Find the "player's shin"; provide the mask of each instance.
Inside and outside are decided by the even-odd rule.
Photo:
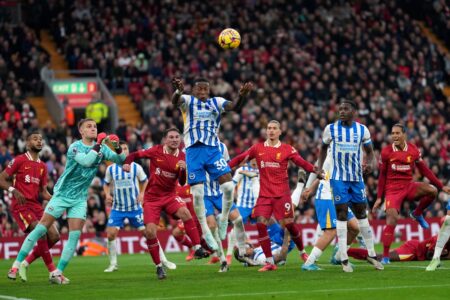
[[[39,239],[37,243],[37,246],[39,249],[40,254],[49,272],[53,272],[55,269],[54,262],[53,264],[52,256],[49,250],[49,245],[48,247],[47,239]]]
[[[227,257],[233,254],[233,250],[235,245],[236,245],[236,233],[234,228],[229,232],[228,236]]]
[[[147,239],[146,244],[147,242],[148,251],[151,256],[153,261],[156,266],[162,266],[161,262],[160,253],[160,246],[158,241],[157,238],[153,238],[151,239]]]
[[[237,244],[239,249],[239,254],[240,256],[244,256],[246,252],[245,246],[246,244],[246,235],[244,226],[241,215],[237,218],[233,221],[234,227],[233,229],[235,233],[236,241]]]
[[[358,219],[358,223],[360,230],[361,234],[363,237],[370,257],[376,257],[376,253],[374,248],[373,233],[367,218],[363,218],[365,219]]]
[[[441,227],[441,228],[439,232],[433,257],[433,259],[440,259],[440,257],[445,246],[450,237],[450,216],[448,215],[447,215],[444,222]]]
[[[25,260],[28,264],[29,265],[41,256],[41,252],[37,244],[33,249],[33,251],[27,256]],[[44,241],[46,241],[48,249],[50,249],[55,245],[58,240],[56,240],[56,242],[53,240],[48,238]]]
[[[192,242],[194,249],[198,249],[200,246],[200,237],[195,223],[193,219],[191,218],[192,219],[185,220],[184,223],[185,231],[188,236]]]
[[[270,239],[268,235],[267,226],[264,224],[259,222],[256,224],[258,232],[259,238],[260,239],[258,239],[265,256],[266,256],[266,261],[271,264],[275,264],[272,256]]]
[[[26,257],[33,248],[35,244],[43,235],[47,233],[47,229],[44,225],[40,224],[38,224],[35,228],[27,237],[23,243],[16,260],[20,263],[23,262]]]
[[[219,227],[219,233],[221,240],[225,239],[229,215],[233,202],[233,195],[234,184],[230,181],[229,181],[220,185],[220,189],[221,189],[223,193],[222,202],[222,209]]]
[[[222,242],[219,236],[218,228],[217,227],[212,230],[212,232],[214,237],[219,246],[217,252],[217,253],[219,257],[221,262],[227,261],[226,260],[222,244]]]
[[[314,247],[311,252],[305,264],[306,265],[308,266],[313,264],[319,259],[323,252],[322,251],[322,250],[317,247]]]
[[[108,253],[109,255],[110,265],[117,265],[117,254],[116,241],[115,239],[113,240],[108,240],[107,243]]]
[[[191,192],[193,196],[194,200],[194,207],[196,215],[202,231],[205,237],[205,239],[209,246],[213,250],[217,250],[218,245],[215,241],[209,228],[206,221],[206,214],[204,200],[204,184],[197,184],[192,186],[191,187]]]
[[[348,257],[346,249],[347,249],[347,221],[343,221],[337,220],[336,223],[336,229],[338,240],[338,244],[340,252],[340,257],[336,255],[338,260],[343,261],[348,260]]]
[[[61,273],[65,269],[72,258],[74,253],[81,234],[81,230],[74,230],[69,232],[69,238],[67,242],[64,247],[61,257],[61,258],[58,264],[57,269],[61,271]]]
[[[424,210],[434,201],[435,197],[436,196],[424,196],[426,197],[422,197],[418,205],[414,211],[413,214],[415,216],[420,216],[422,215]]]
[[[391,225],[387,224],[384,229],[382,234],[383,252],[383,257],[389,257],[389,253],[390,247],[393,242],[395,237],[394,234],[395,229],[395,225]]]
[[[303,243],[300,229],[299,229],[297,224],[293,223],[288,223],[290,224],[286,224],[285,226],[288,230],[291,236],[292,241],[293,240],[297,247],[300,252],[304,251],[304,247]]]

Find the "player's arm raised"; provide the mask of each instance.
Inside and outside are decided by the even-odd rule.
[[[231,102],[229,101],[224,104],[224,110],[227,111],[234,111],[239,113],[245,105],[248,99],[247,97],[253,88],[253,83],[249,82],[245,82],[241,87],[239,91],[239,97],[237,101]]]
[[[8,174],[6,170],[1,173],[0,174],[0,188],[4,190],[7,190],[13,194],[16,199],[17,199],[19,204],[23,204],[27,201],[26,200],[22,193],[20,192],[12,186],[13,177]]]
[[[172,103],[175,108],[177,108],[180,106],[181,102],[181,97],[184,91],[184,87],[183,83],[180,78],[173,78],[172,81],[172,85],[175,90],[172,96]]]
[[[324,175],[320,168],[314,166],[314,165],[303,159],[293,146],[292,151],[290,156],[289,157],[289,158],[293,163],[299,167],[303,168],[304,170],[308,172],[317,174],[317,175],[319,179],[323,179]]]
[[[142,150],[133,152],[128,155],[125,159],[123,163],[122,168],[125,172],[129,172],[130,170],[130,164],[136,160],[138,159],[145,158],[151,159],[154,158],[155,148],[149,148],[151,149]]]
[[[230,161],[229,160],[228,164],[232,170],[234,168],[237,166],[241,163],[245,161],[245,162],[251,160],[253,157],[254,159],[254,147],[252,146],[251,148],[235,157]]]
[[[77,151],[76,145],[71,146],[68,151],[68,155],[73,155],[74,160],[79,164],[85,167],[91,167],[95,162],[98,156],[98,154],[101,150],[101,145],[103,141],[106,137],[106,133],[103,132],[97,135],[97,142],[91,150],[87,153],[81,153]]]
[[[381,161],[379,165],[379,174],[377,192],[377,198],[372,209],[373,214],[374,213],[380,208],[383,201],[384,194],[385,190],[386,178],[388,163],[388,158],[384,151],[382,151],[381,156]]]

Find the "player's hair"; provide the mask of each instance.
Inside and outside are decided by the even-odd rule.
[[[348,104],[355,110],[357,107],[355,102],[351,100],[347,99],[343,99],[339,102],[342,104]]]
[[[26,139],[27,140],[29,140],[30,139],[32,135],[41,135],[42,137],[42,133],[41,132],[37,130],[32,130],[34,131],[31,131],[27,134]]]
[[[404,125],[401,123],[397,123],[392,126],[393,127],[397,127],[401,129],[402,133],[405,133],[406,131],[405,125]]]
[[[127,142],[123,140],[120,140],[119,143],[120,147],[122,145],[127,145]]]
[[[281,125],[279,121],[275,120],[270,120],[267,125],[268,126],[270,124],[276,124],[277,125],[279,129],[281,129]]]
[[[206,78],[202,77],[198,77],[200,78],[196,78],[194,81],[194,85],[198,84],[199,83],[205,83],[209,84],[209,82]]]
[[[84,118],[86,119],[81,119],[78,123],[78,129],[80,129],[83,125],[85,123],[89,121],[91,121],[95,122],[96,121],[90,118]]]
[[[166,138],[169,133],[170,132],[174,131],[180,134],[181,136],[181,132],[178,128],[174,127],[172,127],[167,129],[166,129],[163,134],[164,139],[165,138],[165,136]]]

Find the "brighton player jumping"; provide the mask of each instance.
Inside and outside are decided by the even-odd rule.
[[[229,214],[233,201],[232,195],[233,187],[231,172],[218,147],[219,143],[218,133],[220,126],[221,114],[227,111],[234,111],[239,113],[246,102],[247,96],[253,88],[253,84],[248,82],[239,89],[239,100],[233,103],[221,97],[210,97],[210,85],[207,79],[201,78],[195,80],[192,95],[184,95],[184,86],[181,79],[175,78],[171,81],[176,90],[172,97],[172,104],[182,111],[184,122],[184,141],[186,149],[186,155],[188,174],[188,180],[194,199],[195,210],[207,243],[215,251],[219,247],[206,223],[204,200],[204,184],[206,180],[206,173],[208,173],[211,180],[218,180],[223,193],[222,204],[222,213],[219,223],[219,235],[222,240],[226,237]]]

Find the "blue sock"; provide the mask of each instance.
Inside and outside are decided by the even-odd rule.
[[[47,229],[44,225],[40,224],[38,224],[33,231],[30,232],[30,233],[25,239],[19,252],[16,261],[20,262],[24,261],[38,240],[47,233]]]
[[[61,271],[65,271],[64,270],[73,256],[74,253],[76,249],[77,244],[81,234],[81,230],[76,230],[74,231],[70,231],[69,233],[69,237],[68,241],[65,245],[62,253],[61,258],[58,264],[57,269]]]

